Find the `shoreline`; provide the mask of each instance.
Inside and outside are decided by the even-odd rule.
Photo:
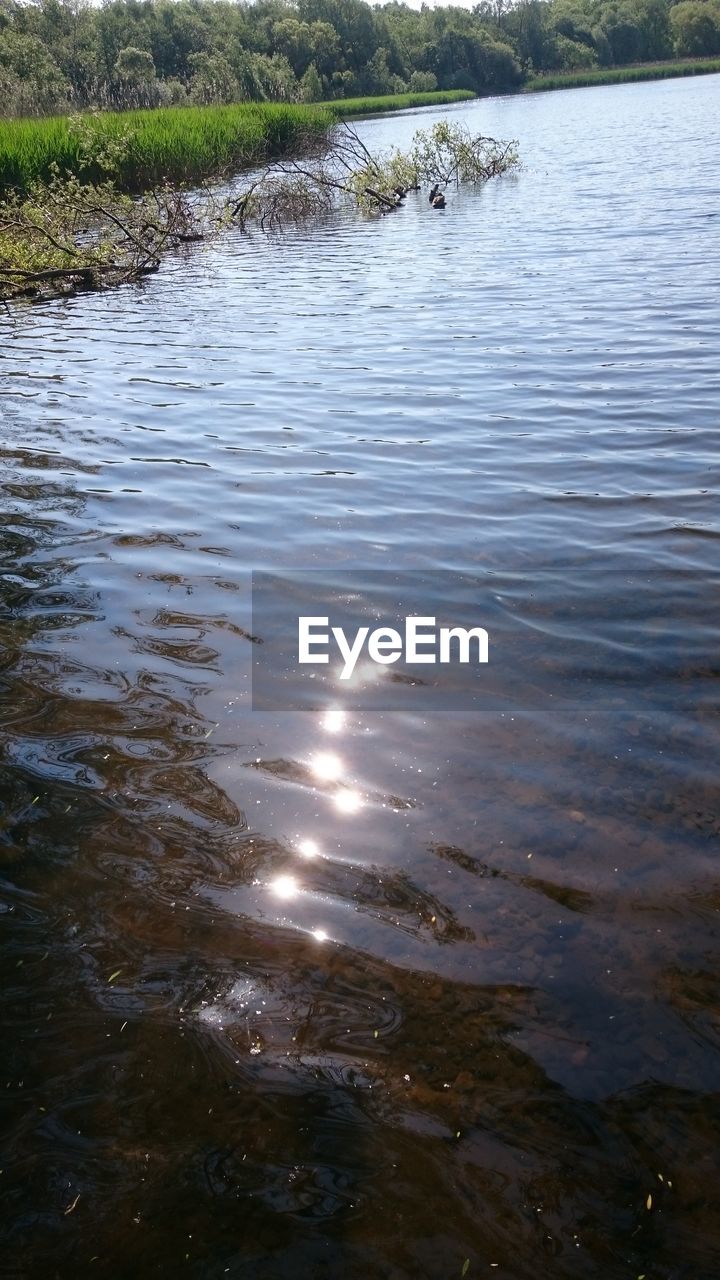
[[[187,187],[292,151],[306,131],[316,134],[340,121],[498,97],[720,73],[720,58],[681,60],[542,75],[531,79],[517,89],[480,94],[465,89],[333,100],[311,103],[248,102],[209,107],[165,107],[125,112],[90,112],[78,115],[0,119],[0,201],[12,193],[23,196],[33,184],[49,182],[55,167],[74,176],[97,181],[101,174],[87,157],[77,125],[86,123],[98,142],[112,146],[127,135],[132,137],[131,155],[118,176],[122,190],[135,194],[161,183]]]
[[[471,90],[456,89],[458,90],[441,90],[393,95],[384,95],[342,99],[333,99],[312,104],[314,107],[328,109],[337,119],[361,118],[379,114],[387,114],[436,105],[450,105],[473,100],[485,95],[480,95]]]
[[[551,73],[531,78],[517,92],[528,93],[668,79],[720,73],[720,57],[703,59],[687,59],[650,63],[640,63],[624,66]]]

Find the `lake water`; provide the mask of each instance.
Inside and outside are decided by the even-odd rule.
[[[710,1280],[718,1275],[720,784],[718,780],[720,233],[716,170],[719,76],[489,100],[362,123],[368,146],[406,142],[415,128],[445,116],[520,145],[523,171],[474,191],[451,192],[445,213],[432,212],[423,193],[380,221],[344,215],[276,237],[234,235],[181,254],[145,285],[16,311],[0,318],[3,500],[0,924],[4,938],[2,1075],[4,1274],[430,1280],[498,1275],[514,1280]],[[326,711],[250,711],[250,572],[313,570],[332,584],[382,572],[388,598],[420,580],[429,612],[447,613],[460,575],[486,589],[492,658],[474,699],[397,683],[370,709],[334,699]]]

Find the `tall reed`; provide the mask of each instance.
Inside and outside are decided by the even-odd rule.
[[[326,108],[295,104],[247,103],[218,107],[183,107],[83,116],[81,128],[65,117],[0,121],[0,193],[13,189],[23,193],[34,181],[49,179],[55,165],[63,173],[70,173],[92,181],[104,176],[96,157],[103,146],[115,144],[118,164],[114,176],[120,188],[134,193],[164,182],[186,184],[242,168],[266,158],[281,155],[301,146],[303,138],[327,132],[335,118]],[[89,155],[87,146],[88,129],[92,131],[94,145]]]
[[[671,61],[592,70],[582,70],[537,76],[527,81],[523,88],[524,92],[531,92],[598,85],[671,78],[705,74],[720,73],[720,58],[698,60]]]
[[[465,90],[448,90],[446,91],[433,91],[381,96],[370,96],[358,98],[340,99],[321,104],[341,118],[397,111],[426,106],[459,102],[477,97],[473,92]]]

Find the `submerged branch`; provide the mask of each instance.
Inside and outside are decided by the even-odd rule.
[[[399,193],[395,195],[395,199],[379,192],[367,186],[364,190],[364,194],[371,199],[376,201],[381,205],[389,209],[396,209],[399,207],[400,199]]]

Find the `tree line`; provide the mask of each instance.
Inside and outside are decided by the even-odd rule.
[[[84,0],[0,0],[0,115],[44,115],[94,107],[122,109],[163,105],[227,103],[249,100],[314,101],[355,96],[465,89],[480,93],[513,89],[529,75],[660,60],[678,56],[702,57],[720,54],[720,0],[482,0],[471,9],[452,6],[414,10],[396,0],[375,7],[362,0],[239,0],[108,0],[94,8]]]

